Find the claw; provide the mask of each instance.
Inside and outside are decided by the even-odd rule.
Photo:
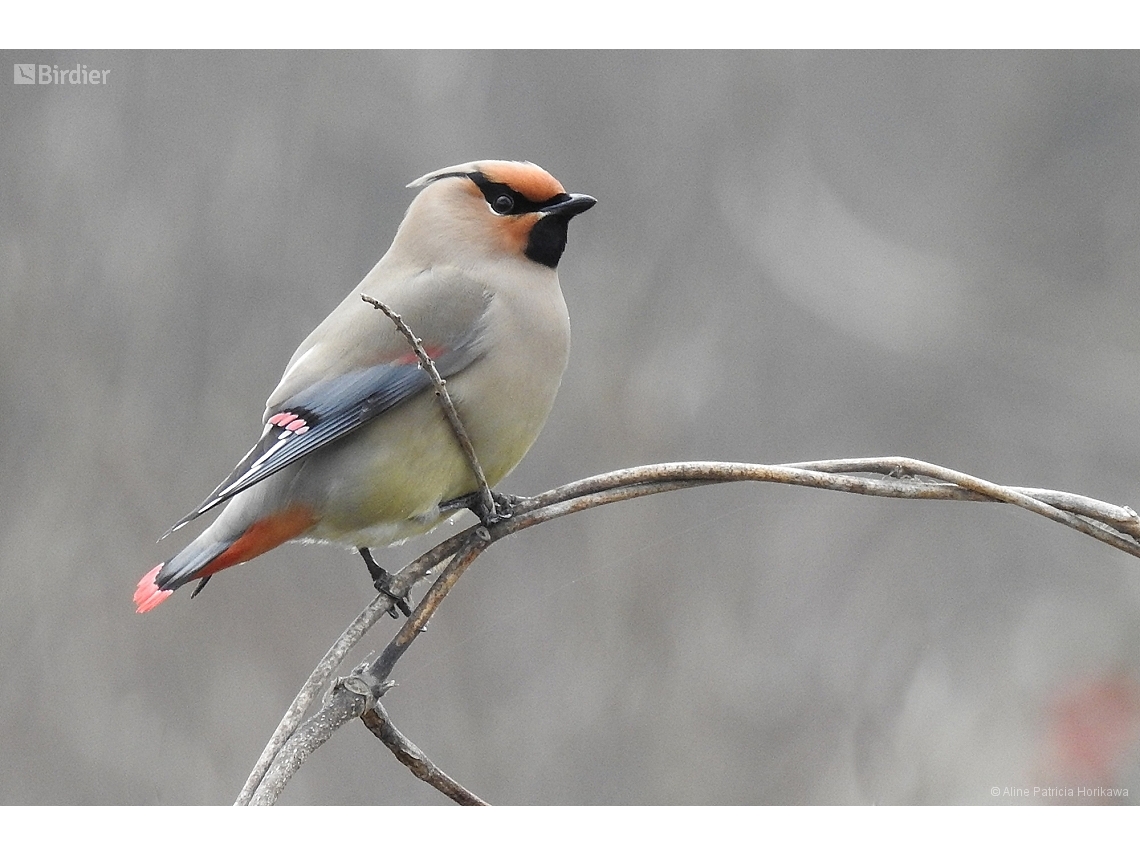
[[[479,515],[482,523],[487,527],[510,518],[513,514],[516,497],[509,494],[492,492],[493,507],[487,508],[483,503],[479,504]]]

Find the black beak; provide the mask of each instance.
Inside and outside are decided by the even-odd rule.
[[[560,216],[568,220],[573,217],[589,209],[595,205],[597,200],[589,195],[581,194],[562,194],[553,202],[540,210],[541,214]]]
[[[568,194],[562,193],[548,200],[546,204],[536,210],[542,216],[533,224],[524,254],[532,260],[551,268],[556,268],[566,246],[568,226],[570,219],[594,206],[597,200],[590,196],[582,194]]]

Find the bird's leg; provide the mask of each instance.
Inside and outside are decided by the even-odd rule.
[[[411,604],[408,594],[400,596],[389,590],[394,577],[378,564],[372,556],[369,549],[361,547],[357,550],[364,560],[374,586],[378,592],[390,598],[394,602],[388,611],[394,618],[398,616],[397,609],[406,617],[411,615]]]

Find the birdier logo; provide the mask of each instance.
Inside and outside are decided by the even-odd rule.
[[[13,83],[18,84],[67,85],[104,85],[108,83],[109,69],[90,69],[84,64],[77,64],[72,68],[61,68],[57,65],[26,63],[14,63],[13,68]]]

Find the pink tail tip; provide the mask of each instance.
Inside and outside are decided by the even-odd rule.
[[[134,597],[137,613],[144,613],[154,608],[171,595],[173,591],[159,589],[155,582],[157,575],[165,564],[159,564],[145,575],[138,583]]]

